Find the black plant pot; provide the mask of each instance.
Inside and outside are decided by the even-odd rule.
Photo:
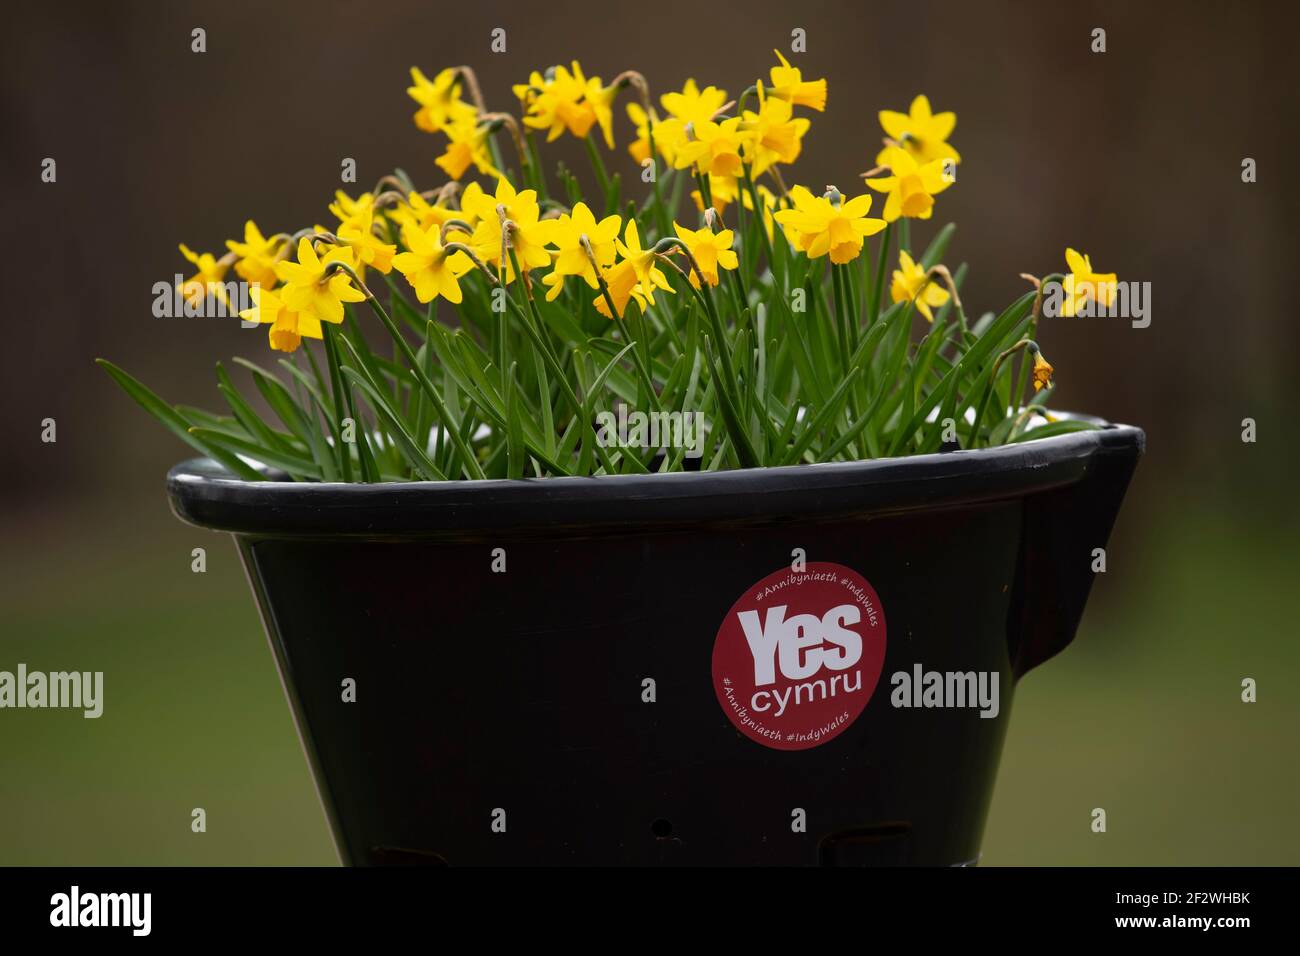
[[[976,861],[1016,679],[1071,642],[1093,580],[1093,548],[1104,547],[1145,440],[1140,429],[1108,427],[987,450],[855,463],[703,473],[573,479],[357,485],[240,481],[207,459],[185,462],[168,476],[173,508],[186,522],[233,533],[246,567],[341,857],[347,863],[969,864]],[[997,683],[998,706],[974,699]],[[800,550],[808,561],[801,575],[791,570]]]

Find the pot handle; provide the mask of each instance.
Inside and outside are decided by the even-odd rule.
[[[1061,651],[1074,639],[1095,575],[1093,571],[1094,549],[1105,547],[1137,463],[1145,447],[1145,433],[1130,426],[1107,426],[1097,431],[1098,441],[1078,482],[1026,497],[1024,501],[1023,525],[1017,571],[1008,620],[1008,648],[1015,680]]]

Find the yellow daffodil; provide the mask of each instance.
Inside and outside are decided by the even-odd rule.
[[[1073,317],[1088,300],[1109,308],[1112,304],[1116,294],[1117,273],[1103,274],[1094,271],[1089,256],[1080,253],[1069,247],[1064,253],[1069,271],[1062,284],[1064,297],[1060,307],[1060,316]]]
[[[627,304],[631,299],[635,299],[643,311],[645,307],[645,298],[640,292],[637,274],[631,262],[624,260],[619,262],[605,274],[607,292],[620,318],[624,316]],[[605,296],[601,295],[594,300],[594,304],[600,314],[612,318]]]
[[[628,145],[628,152],[639,165],[651,156],[651,126],[658,123],[657,117],[648,113],[639,103],[631,102],[626,105],[626,113],[634,125],[637,137]]]
[[[459,278],[473,268],[473,261],[461,250],[448,252],[441,240],[439,227],[433,226],[423,231],[409,224],[402,227],[402,240],[408,251],[400,253],[393,258],[393,265],[414,288],[419,302],[427,303],[440,296],[452,303],[460,303],[463,298],[459,283]]]
[[[421,106],[414,116],[415,125],[420,129],[429,132],[437,132],[452,124],[472,121],[477,114],[476,107],[461,100],[461,81],[455,68],[442,69],[431,82],[416,66],[410,69],[413,84],[406,92]]]
[[[576,59],[569,69],[562,65],[556,66],[545,78],[534,72],[527,85],[518,85],[514,88],[527,110],[522,122],[531,128],[547,131],[547,142],[553,141],[566,131],[579,138],[585,137],[598,119],[594,105],[586,99],[588,84]]]
[[[374,194],[367,192],[362,194],[354,200],[341,190],[337,190],[335,194],[335,202],[330,204],[329,210],[336,219],[342,222],[354,217],[363,210],[373,208],[374,200]]]
[[[773,50],[781,64],[771,68],[770,74],[771,84],[771,96],[788,102],[793,106],[804,106],[819,111],[824,111],[827,98],[827,82],[824,78],[816,81],[803,81],[800,69],[792,66],[779,51]]]
[[[310,312],[323,322],[341,323],[344,317],[343,303],[365,301],[365,295],[353,285],[352,280],[345,272],[337,271],[327,275],[327,267],[334,262],[339,262],[355,269],[357,265],[353,251],[347,247],[332,247],[322,258],[316,254],[311,237],[302,237],[299,242],[296,262],[282,261],[276,265],[276,275],[285,285],[278,293],[286,308],[298,312]]]
[[[526,83],[513,84],[512,90],[520,103],[521,110],[525,113],[529,111],[532,101],[543,94],[548,80],[538,70],[532,70]]]
[[[641,246],[636,220],[628,219],[623,240],[616,242],[616,248],[622,258],[605,276],[610,297],[620,317],[624,315],[628,300],[635,299],[642,310],[649,304],[653,304],[653,293],[656,288],[674,292],[666,276],[656,265],[657,255],[651,250],[645,250]],[[612,318],[603,295],[596,298],[594,303],[601,314]]]
[[[181,243],[179,249],[182,254],[197,270],[196,274],[182,283],[181,292],[186,303],[195,308],[201,307],[209,295],[213,295],[224,304],[226,308],[231,308],[231,303],[224,284],[224,278],[235,258],[233,253],[218,259],[209,253],[197,254]]]
[[[493,210],[492,214],[495,219],[495,202],[485,192],[478,182],[470,182],[461,193],[459,200],[459,210],[453,213],[453,217],[469,224],[472,228],[478,224],[478,212],[485,210]]]
[[[481,174],[495,177],[500,174],[492,164],[489,147],[490,127],[479,124],[472,120],[449,124],[443,129],[449,140],[443,154],[436,158],[435,162],[451,179],[459,181],[472,164]]]
[[[662,95],[660,101],[670,118],[679,120],[684,124],[694,124],[710,121],[725,104],[727,100],[726,91],[710,85],[701,91],[693,79],[688,79],[680,92],[670,92]]]
[[[642,249],[636,219],[629,219],[625,228],[623,241],[616,240],[616,249],[623,258],[631,262],[638,278],[642,293],[652,305],[654,288],[660,288],[670,292],[675,292],[664,274],[657,266],[658,258],[653,249]]]
[[[425,230],[434,225],[441,226],[450,219],[462,217],[457,210],[448,208],[440,203],[430,203],[420,193],[412,191],[406,200],[395,205],[388,211],[388,217],[400,226],[412,225],[421,230]],[[476,188],[478,184],[470,184]]]
[[[719,285],[719,267],[730,270],[738,267],[738,256],[732,248],[734,233],[729,228],[715,233],[707,227],[692,231],[674,222],[674,230],[690,252],[706,281],[713,286]],[[694,287],[699,288],[699,279],[694,270],[689,271],[689,280]]]
[[[842,264],[860,256],[865,237],[877,233],[885,228],[885,221],[867,217],[873,198],[867,193],[847,200],[842,198],[837,203],[825,196],[815,196],[803,186],[795,186],[789,194],[795,208],[780,210],[774,214],[775,221],[794,231],[789,240],[813,259],[829,253],[832,263]]]
[[[594,114],[607,148],[612,150],[614,146],[613,129],[613,104],[619,89],[615,86],[603,87],[598,76],[588,79],[585,97]]]
[[[675,167],[677,152],[680,146],[689,141],[688,126],[680,120],[670,117],[659,122],[653,127],[652,138],[656,149],[667,163]]]
[[[243,320],[272,325],[267,333],[272,350],[291,352],[297,351],[303,337],[322,339],[322,331],[320,321],[313,313],[292,311],[286,307],[281,299],[267,287],[255,287],[250,291],[255,307],[239,312]]]
[[[550,262],[550,256],[545,247],[551,240],[555,229],[556,220],[541,220],[536,192],[530,189],[517,192],[503,176],[498,180],[494,196],[483,194],[471,196],[468,190],[462,197],[462,208],[479,219],[471,240],[477,254],[488,262],[502,266],[502,212],[513,224],[510,244],[523,270],[546,267]],[[507,254],[503,270],[507,283],[513,279],[514,271]]]
[[[944,172],[944,160],[933,160],[921,166],[904,148],[888,147],[880,154],[879,163],[889,167],[891,176],[866,179],[867,185],[878,192],[889,193],[882,213],[886,222],[894,222],[900,217],[927,219],[931,218],[934,202],[933,196],[948,188],[952,181]]]
[[[688,79],[681,91],[666,93],[660,99],[668,117],[654,125],[653,136],[655,145],[666,161],[678,168],[685,168],[677,164],[677,151],[692,138],[690,132],[693,127],[710,122],[726,103],[727,96],[725,91],[711,85],[700,91],[693,79]]]
[[[951,298],[948,292],[927,278],[927,270],[920,264],[915,262],[906,251],[899,251],[900,268],[892,273],[890,293],[893,302],[913,301],[916,309],[924,316],[927,321],[934,322],[930,307],[938,307],[943,305]]]
[[[913,101],[907,114],[895,111],[883,110],[879,112],[879,120],[887,136],[922,165],[938,160],[961,161],[958,152],[946,142],[955,127],[956,115],[952,111],[933,114],[927,97],[919,94]],[[876,162],[882,165],[890,165],[883,150]]]
[[[1052,384],[1051,378],[1055,368],[1042,356],[1041,351],[1034,350],[1034,363],[1032,371],[1032,378],[1035,392]]]
[[[552,272],[542,280],[548,289],[546,299],[551,302],[561,293],[564,276],[581,276],[591,288],[598,288],[596,273],[582,241],[585,237],[602,272],[612,265],[616,256],[616,243],[621,227],[621,218],[617,215],[608,216],[598,222],[587,205],[579,201],[569,214],[561,215],[554,223],[551,240],[557,248]]]
[[[760,82],[757,90],[759,111],[746,110],[742,115],[742,128],[750,134],[746,159],[751,166],[751,175],[756,177],[776,162],[788,164],[794,162],[801,152],[803,137],[811,125],[807,118],[793,118],[793,107],[788,101],[766,94]]]
[[[242,320],[261,324],[273,323],[283,307],[282,300],[268,287],[261,286],[250,290],[250,295],[253,305],[249,309],[241,310],[238,314]]]
[[[264,237],[252,219],[245,222],[244,241],[227,240],[226,245],[238,258],[234,265],[236,273],[247,282],[271,288],[276,282],[274,267],[288,243],[284,236]]]
[[[720,214],[724,212],[727,206],[737,198],[741,191],[739,179],[735,176],[722,176],[710,174],[708,178],[710,195],[712,199],[712,208]],[[703,212],[705,207],[700,191],[697,189],[692,191],[690,195],[699,211]]]
[[[354,253],[359,266],[373,267],[382,274],[388,274],[392,267],[391,262],[397,248],[393,245],[385,243],[374,233],[373,207],[365,209],[342,223],[337,231],[338,236]]]
[[[674,164],[678,170],[693,166],[702,173],[723,176],[737,176],[741,171],[742,153],[751,138],[741,127],[741,118],[731,118],[720,123],[706,121],[691,127],[686,138],[678,143]]]

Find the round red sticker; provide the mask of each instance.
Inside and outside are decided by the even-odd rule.
[[[788,568],[775,572],[748,589],[731,608],[717,633],[712,660],[713,685],[720,705],[737,730],[766,747],[783,750],[803,750],[823,744],[839,735],[854,722],[872,696],[883,669],[886,646],[886,624],[879,598],[869,582],[850,568],[835,563],[815,562],[798,571]]]

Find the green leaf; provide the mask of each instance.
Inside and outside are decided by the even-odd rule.
[[[714,382],[726,429],[742,467],[757,467],[759,463],[758,454],[752,446],[749,436],[722,376],[715,361],[712,340],[706,336],[703,343],[708,366]]]
[[[513,362],[505,379],[506,393],[506,408],[507,426],[506,430],[507,468],[507,477],[512,479],[523,478],[527,458],[524,448],[522,432],[520,403],[515,375],[517,365]]]
[[[949,223],[938,232],[927,247],[920,259],[920,264],[927,270],[942,262],[956,228],[955,224]]]
[[[238,391],[222,365],[219,361],[216,365],[218,380],[218,388],[225,398],[236,418],[243,427],[260,445],[284,451],[292,451],[292,446],[282,436],[266,425]]]
[[[332,451],[325,442],[316,422],[307,415],[278,377],[247,359],[236,357],[233,361],[251,372],[259,391],[275,413],[292,433],[311,449],[313,457],[325,481],[337,481],[338,475]]]
[[[98,357],[96,361],[123,390],[144,409],[180,439],[201,453],[213,458],[240,477],[252,481],[264,480],[265,476],[223,448],[205,441],[190,431],[192,424],[180,412],[168,405],[147,387],[113,363]]]
[[[275,448],[267,448],[214,429],[196,426],[191,429],[191,433],[199,439],[236,455],[240,455],[260,461],[269,466],[281,469],[297,479],[306,478],[319,481],[321,477],[320,469],[308,458]]]
[[[357,388],[377,415],[381,418],[394,439],[396,446],[412,469],[425,480],[446,480],[446,475],[441,472],[416,443],[400,419],[391,408],[386,398],[361,373],[349,366],[340,366],[341,373]]]
[[[1035,427],[1012,438],[1007,444],[1011,444],[1043,438],[1049,438],[1058,435],[1083,431],[1096,430],[1099,426],[1093,423],[1079,420],[1063,420],[1055,422],[1051,422]]]
[[[797,463],[819,435],[841,411],[849,390],[861,370],[855,367],[842,380],[827,402],[813,417],[810,423],[806,425],[799,437],[785,455],[781,463],[785,465]]]
[[[1031,306],[1035,293],[1030,292],[1025,294],[999,316],[945,377],[938,387],[921,403],[905,426],[897,432],[889,452],[891,456],[897,455],[925,421],[930,412],[955,389],[966,373],[981,370],[983,363],[990,358],[993,351],[1024,317]],[[940,415],[932,422],[922,446],[929,446],[933,435],[939,434],[944,416]]]
[[[217,425],[226,426],[238,424],[238,420],[232,416],[226,416],[215,414],[206,410],[183,404],[177,404],[172,407],[183,418],[192,423],[207,426]]]

